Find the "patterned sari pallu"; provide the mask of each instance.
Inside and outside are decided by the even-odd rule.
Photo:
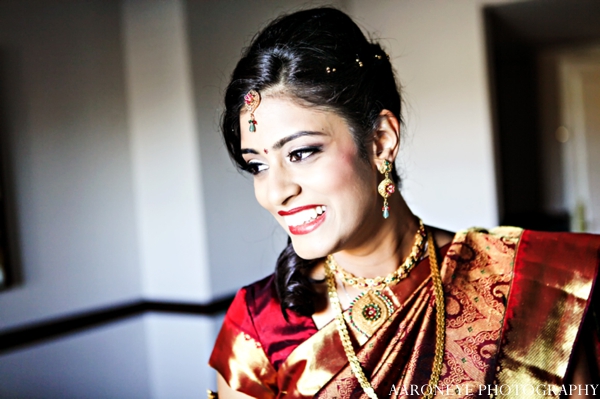
[[[518,386],[543,386],[558,392],[568,371],[569,361],[590,301],[593,282],[597,274],[600,240],[599,236],[532,232],[514,228],[498,228],[491,231],[468,230],[457,234],[451,244],[442,248],[441,272],[446,308],[446,334],[444,362],[435,396],[440,398],[487,397],[492,393],[499,397],[524,397]],[[240,291],[228,312],[209,362],[233,389],[258,398],[367,398],[351,369],[333,321],[318,331],[311,318],[289,312],[289,323],[284,319],[274,293],[274,282],[271,276]],[[435,347],[435,304],[432,281],[429,277],[401,304],[393,293],[398,285],[384,288],[384,294],[393,301],[393,314],[369,337],[351,329],[358,358],[378,396],[397,398],[421,397],[428,389]],[[537,393],[528,390],[527,397],[546,397],[539,388]],[[427,257],[417,267],[429,267]]]

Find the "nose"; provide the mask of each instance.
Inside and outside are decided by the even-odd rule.
[[[284,167],[279,166],[270,168],[268,178],[268,199],[272,205],[277,206],[286,205],[290,199],[298,195],[301,191],[301,187],[295,179],[293,174]]]

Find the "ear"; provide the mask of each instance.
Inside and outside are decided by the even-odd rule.
[[[373,153],[376,166],[379,170],[379,168],[385,159],[393,164],[398,153],[400,145],[400,124],[398,120],[391,111],[385,109],[380,112],[377,126],[374,133],[373,142]]]

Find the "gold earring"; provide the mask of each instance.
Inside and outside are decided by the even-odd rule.
[[[384,198],[384,201],[382,210],[383,214],[383,218],[386,219],[389,217],[389,210],[388,199],[395,191],[395,186],[393,182],[389,177],[392,167],[390,161],[384,160],[379,169],[379,173],[384,174],[384,179],[380,183],[378,187],[378,191],[380,195]]]

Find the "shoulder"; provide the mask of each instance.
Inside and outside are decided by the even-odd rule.
[[[270,362],[277,368],[297,346],[313,335],[317,331],[311,317],[300,315],[292,311],[287,311],[287,320],[284,315],[276,292],[274,275],[270,275],[254,283],[242,288],[238,293],[227,313],[224,324],[236,324],[242,332],[259,343],[264,350]]]
[[[600,235],[584,233],[560,232],[547,232],[528,230],[524,230],[521,240],[524,245],[539,247],[543,247],[553,252],[576,252],[583,251],[596,253],[600,246]]]
[[[246,302],[250,303],[256,307],[261,308],[267,303],[275,301],[278,306],[279,302],[277,296],[275,284],[275,278],[274,274],[270,274],[262,279],[244,287],[240,290],[246,298]]]
[[[453,242],[467,242],[473,245],[482,245],[486,246],[492,243],[501,242],[509,244],[517,244],[522,235],[525,230],[518,227],[504,226],[501,226],[489,229],[478,227],[473,227],[457,232],[454,238]]]
[[[580,271],[585,271],[587,280],[595,273],[598,255],[600,251],[600,235],[562,232],[542,232],[513,227],[500,226],[492,229],[472,228],[460,231],[455,236],[447,255],[452,264],[460,270],[467,272],[474,269],[481,269],[480,273],[485,273],[490,268],[498,273],[511,273],[514,266],[534,267],[536,265],[544,265],[546,270],[549,266],[563,269],[570,274],[577,270],[576,274],[580,275]]]
[[[468,256],[470,252],[485,254],[489,257],[494,257],[500,255],[511,256],[515,255],[524,232],[523,228],[502,226],[491,229],[487,229],[474,227],[457,232],[452,240],[451,247],[453,254],[458,252]]]
[[[243,287],[237,292],[225,316],[225,321],[237,325],[244,333],[248,333],[252,335],[256,338],[255,333],[254,319],[259,311],[262,309],[277,307],[279,302],[276,296],[274,282],[274,275],[272,274],[262,279],[251,284]]]
[[[513,227],[498,227],[488,231],[480,231],[476,229],[470,229],[465,232],[471,241],[483,243],[492,242],[500,242],[512,247],[513,243],[517,261],[525,259],[542,264],[564,264],[569,269],[577,268],[579,265],[592,264],[596,266],[600,251],[600,235],[583,233],[561,232],[549,232],[529,230]]]
[[[232,389],[253,397],[275,397],[276,387],[276,372],[263,346],[260,332],[256,327],[260,325],[253,314],[253,310],[257,308],[255,297],[260,297],[260,292],[264,291],[269,285],[269,275],[268,277],[239,290],[228,310],[217,338],[208,364],[215,369]]]
[[[600,252],[600,235],[580,233],[560,232],[545,232],[525,230],[520,240],[517,264],[522,270],[533,269],[543,269],[545,276],[559,275],[562,282],[570,281],[583,283],[587,286],[589,282],[594,280],[597,274]],[[538,267],[543,264],[543,268]]]
[[[501,226],[489,229],[474,227],[457,232],[455,236],[453,242],[466,242],[477,245],[486,245],[492,242],[502,242],[508,244],[513,243],[519,246],[523,245],[548,248],[555,244],[560,244],[556,249],[561,251],[578,250],[586,248],[598,248],[600,245],[600,235],[584,233],[560,232],[552,232],[528,230],[517,227],[505,226]]]
[[[493,229],[471,228],[457,232],[446,254],[447,276],[444,280],[448,282],[457,278],[461,280],[472,281],[488,276],[505,276],[504,280],[509,280],[523,229],[511,227],[498,227]]]

